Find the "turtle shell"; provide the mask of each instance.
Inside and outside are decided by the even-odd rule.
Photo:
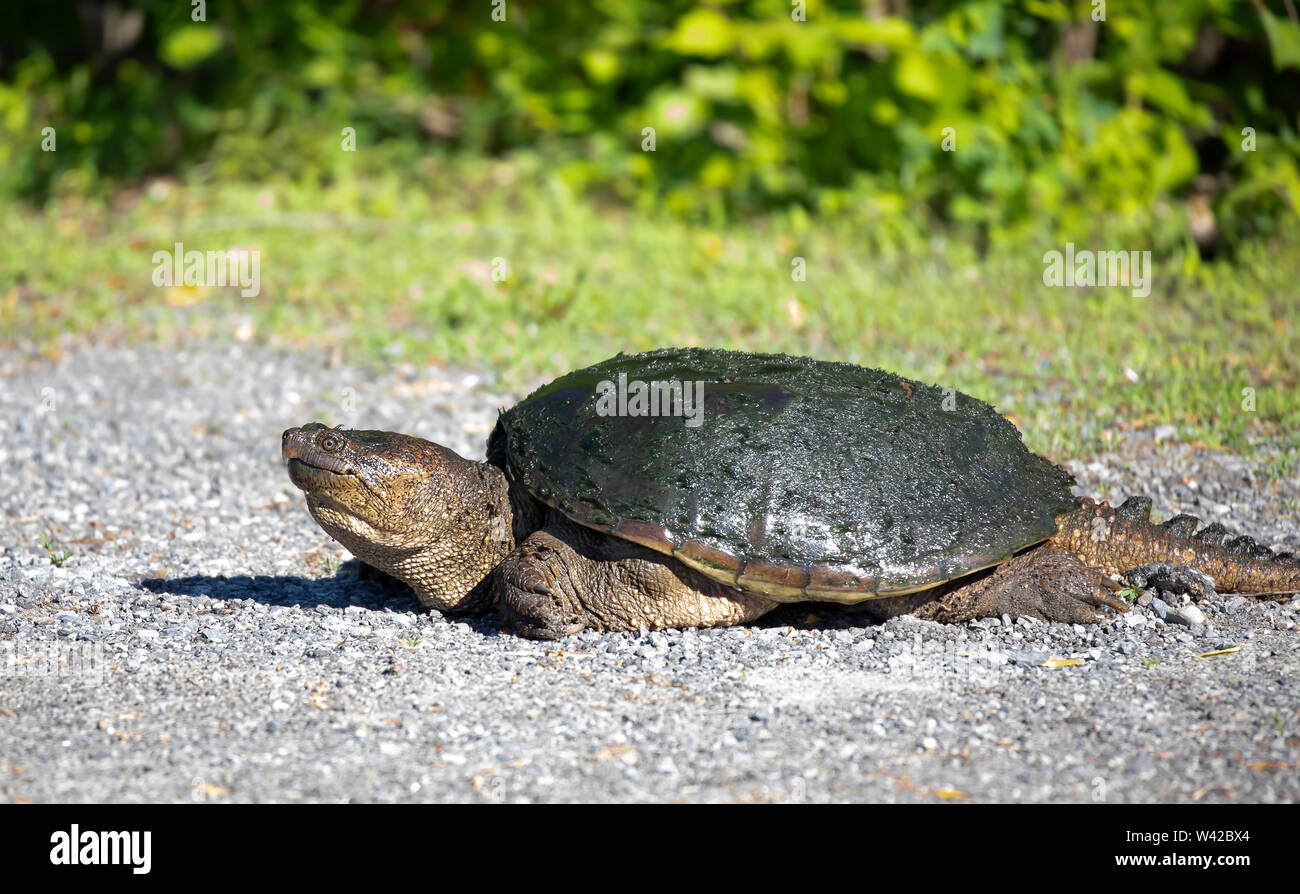
[[[1018,430],[991,406],[957,391],[923,384],[880,370],[797,357],[688,348],[618,356],[552,381],[500,416],[488,454],[537,498],[579,523],[675,557],[713,579],[783,601],[818,600],[849,602],[918,591],[993,565],[1057,532],[1056,516],[1075,507],[1070,474],[1025,448]]]

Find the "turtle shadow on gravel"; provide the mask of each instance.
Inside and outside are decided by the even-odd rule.
[[[366,610],[428,615],[410,588],[390,578],[374,579],[358,570],[359,562],[350,560],[343,564],[336,575],[326,578],[309,578],[296,575],[198,575],[145,579],[139,582],[140,588],[158,595],[171,595],[227,601],[239,599],[250,600],[273,606],[296,606],[310,610],[323,606],[339,610],[355,606]],[[477,632],[487,635],[500,633],[500,623],[494,616],[465,616],[451,620],[465,623]]]
[[[353,558],[345,562],[333,577],[312,578],[295,575],[192,575],[180,577],[148,578],[137,582],[140,588],[159,596],[205,597],[226,602],[238,599],[251,600],[272,606],[297,606],[309,611],[321,606],[342,610],[354,606],[369,610],[438,616],[423,608],[409,587],[385,575],[377,575]],[[830,630],[879,626],[880,622],[862,610],[830,603],[802,603],[781,606],[753,624],[758,629],[789,627]],[[448,618],[449,622],[466,624],[477,633],[489,636],[503,634],[503,623],[496,613],[459,615]]]
[[[813,629],[830,630],[879,626],[879,622],[863,610],[853,611],[844,606],[831,603],[789,603],[778,607],[753,623],[753,627],[760,629],[790,627],[802,629]]]
[[[412,594],[393,594],[391,603],[380,586],[351,579],[329,578],[315,579],[292,575],[194,575],[190,576],[147,579],[140,582],[141,588],[160,595],[178,595],[196,598],[205,596],[215,600],[250,599],[270,605],[312,607],[323,605],[342,609],[352,605],[375,607],[381,604],[389,608],[419,610],[419,604]],[[359,594],[363,597],[358,603],[351,598]],[[410,606],[399,605],[406,600]]]

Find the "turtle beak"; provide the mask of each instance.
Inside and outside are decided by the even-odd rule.
[[[341,476],[346,476],[350,479],[356,477],[356,470],[351,467],[346,459],[334,453],[322,451],[316,442],[317,433],[331,429],[319,423],[312,423],[305,426],[285,430],[282,434],[282,457],[287,463],[289,476],[293,484],[308,493],[335,490]]]
[[[296,459],[310,462],[313,455],[318,452],[313,443],[313,432],[327,427],[320,423],[310,423],[304,426],[286,429],[282,434],[282,458],[286,460]]]
[[[337,474],[355,474],[355,471],[345,458],[336,452],[327,452],[318,446],[316,437],[319,432],[333,430],[321,423],[311,423],[302,427],[288,429],[282,433],[282,458],[291,462],[295,460],[318,469]]]

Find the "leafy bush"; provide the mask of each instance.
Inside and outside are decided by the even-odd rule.
[[[1104,227],[1134,233],[1158,249],[1188,244],[1188,224],[1207,239],[1272,233],[1280,215],[1299,208],[1300,25],[1256,0],[1147,0],[1105,4],[1105,21],[1093,21],[1095,3],[1030,0],[807,2],[803,22],[789,0],[720,0],[714,3],[602,0],[589,4],[505,1],[505,22],[493,21],[493,0],[310,3],[239,0],[207,4],[207,22],[192,22],[190,3],[148,0],[130,6],[79,4],[79,20],[52,3],[4,26],[0,54],[0,195],[46,196],[169,171],[217,181],[285,177],[307,184],[381,173],[432,184],[445,156],[512,153],[576,190],[715,221],[736,210],[775,207],[839,212],[862,223],[865,240],[922,240],[940,223],[985,241],[1008,240],[1046,226],[1078,237]],[[358,152],[340,152],[343,127],[356,128]],[[42,127],[55,128],[58,152],[41,151]],[[1243,150],[1243,128],[1254,128],[1255,151]],[[648,128],[654,128],[655,152],[642,151]],[[945,132],[957,151],[943,151]]]

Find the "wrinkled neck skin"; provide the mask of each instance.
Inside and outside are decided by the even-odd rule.
[[[437,495],[446,505],[434,525],[378,536],[375,530],[353,516],[331,507],[328,501],[308,495],[308,510],[322,528],[362,561],[393,576],[411,586],[423,606],[448,613],[491,611],[495,603],[494,570],[515,545],[515,514],[510,501],[508,484],[502,470],[488,464],[462,460],[466,465],[457,472],[452,488]]]

